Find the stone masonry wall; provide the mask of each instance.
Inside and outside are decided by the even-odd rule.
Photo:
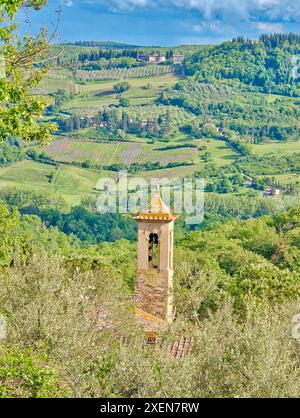
[[[171,300],[172,295],[171,291],[171,282],[170,284],[171,276],[166,272],[151,270],[139,270],[137,276],[137,280],[135,292],[135,302],[137,307],[165,321],[169,321],[169,313],[172,301]]]

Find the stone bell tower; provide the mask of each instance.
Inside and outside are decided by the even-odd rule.
[[[174,222],[176,218],[168,207],[162,201],[158,187],[151,200],[149,207],[137,215],[135,219],[138,223],[138,256],[137,277],[135,293],[135,303],[139,316],[144,318],[146,322],[157,322],[157,321],[170,323],[173,319],[173,244]]]

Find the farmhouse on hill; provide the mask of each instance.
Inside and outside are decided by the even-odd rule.
[[[153,64],[158,64],[163,63],[167,60],[167,56],[159,53],[152,53],[150,54],[138,54],[137,58],[140,62],[141,61],[147,62]],[[184,60],[184,55],[182,54],[175,54],[171,59],[173,60],[173,64],[178,65],[178,64],[182,64]]]
[[[166,61],[166,56],[158,53],[150,53],[152,54],[144,55],[138,55],[137,59],[141,61],[148,62],[153,64],[157,64],[162,63]]]
[[[274,197],[278,196],[277,197],[281,195],[281,191],[280,189],[272,188],[270,189],[268,189],[264,190],[263,195],[263,196],[267,198],[268,197]]]

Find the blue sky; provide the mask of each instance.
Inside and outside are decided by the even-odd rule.
[[[57,19],[56,10],[61,9],[58,41],[94,40],[106,40],[130,43],[140,45],[154,45],[169,46],[179,44],[217,43],[238,35],[256,38],[262,33],[279,32],[293,32],[300,33],[300,0],[171,0],[48,0],[48,7],[39,12],[23,13],[18,17],[23,31],[37,32],[40,26],[47,26],[50,32]]]

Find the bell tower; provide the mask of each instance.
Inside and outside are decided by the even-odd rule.
[[[170,209],[162,201],[158,187],[153,196],[149,207],[137,215],[135,219],[138,223],[138,244],[137,277],[135,292],[135,302],[138,314],[144,318],[146,322],[158,320],[169,323],[173,321],[173,245],[174,223],[176,217],[172,214]]]

